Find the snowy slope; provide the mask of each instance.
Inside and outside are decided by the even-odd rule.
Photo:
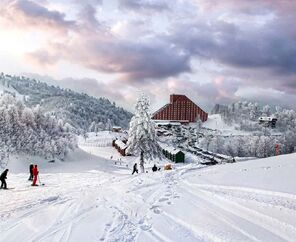
[[[203,127],[206,128],[214,130],[219,130],[225,134],[231,133],[235,134],[240,133],[244,133],[244,132],[236,130],[235,127],[236,126],[230,126],[225,123],[222,118],[220,114],[212,114],[214,115],[209,115],[207,121],[203,123]]]
[[[78,149],[67,163],[50,164],[42,165],[40,176],[45,186],[31,188],[27,180],[26,168],[15,161],[10,164],[12,170],[18,168],[17,172],[12,171],[8,179],[8,184],[16,189],[5,191],[1,190],[0,214],[0,241],[154,241],[296,241],[296,188],[295,184],[296,154],[204,168],[196,164],[180,165],[172,171],[143,174],[131,176],[128,168],[114,165],[113,161],[98,157],[101,152],[86,153]],[[107,158],[114,151],[106,149],[104,154]]]

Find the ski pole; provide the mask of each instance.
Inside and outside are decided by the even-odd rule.
[[[38,176],[39,184],[43,186],[46,184],[42,183],[41,182],[39,175],[38,173]]]
[[[40,186],[41,184],[40,178],[38,173],[37,177],[38,175],[38,179]]]

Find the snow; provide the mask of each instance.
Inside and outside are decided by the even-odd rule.
[[[113,160],[122,158],[113,147],[91,147],[85,146],[75,152],[64,162],[48,163],[37,157],[14,157],[9,164],[8,185],[13,190],[1,190],[0,215],[0,241],[142,241],[183,241],[296,241],[296,188],[295,184],[296,154],[286,155],[237,163],[205,167],[195,163],[174,165],[172,171],[151,172],[132,176],[130,167],[115,165]],[[28,166],[31,161],[39,163],[41,181],[46,186],[32,187],[28,181]],[[111,155],[115,156],[110,160]]]
[[[214,115],[209,115],[207,121],[203,123],[203,127],[210,129],[216,130],[217,129],[226,129],[233,130],[234,128],[227,125],[222,119],[221,115],[219,114],[212,114]]]
[[[116,140],[115,143],[120,149],[125,149],[127,146],[124,142],[120,140]]]
[[[218,131],[222,134],[226,136],[231,135],[252,135],[252,133],[250,132],[240,130],[236,129],[236,127],[235,125],[231,126],[226,124],[223,120],[220,114],[212,114],[214,115],[209,115],[207,121],[203,123],[203,128]]]

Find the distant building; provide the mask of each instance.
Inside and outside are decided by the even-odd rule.
[[[184,152],[181,151],[181,150],[169,147],[164,147],[166,148],[162,148],[162,151],[165,157],[176,163],[184,163],[185,161],[185,156]]]
[[[196,122],[197,118],[200,117],[200,119],[204,122],[206,121],[208,117],[208,113],[204,111],[187,97],[184,95],[179,95],[174,94],[170,95],[170,103],[165,105],[153,114],[152,119],[157,120],[168,120],[172,122],[176,122],[184,124],[185,123]]]
[[[276,126],[277,118],[273,117],[259,117],[258,122],[259,120],[259,123],[265,126],[275,128]]]
[[[126,152],[127,147],[126,142],[125,144],[122,140],[116,139],[117,140],[113,140],[112,145],[112,146],[116,148],[119,153],[123,156],[125,156],[127,155]]]
[[[119,126],[113,126],[112,129],[113,132],[122,132],[122,128]]]

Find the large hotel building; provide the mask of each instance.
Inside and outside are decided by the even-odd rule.
[[[206,121],[208,117],[208,113],[204,111],[187,97],[184,95],[179,95],[174,94],[170,95],[170,103],[165,105],[153,114],[152,119],[157,120],[165,120],[174,121],[182,123],[185,123],[196,122],[196,121],[198,117],[204,122]]]

